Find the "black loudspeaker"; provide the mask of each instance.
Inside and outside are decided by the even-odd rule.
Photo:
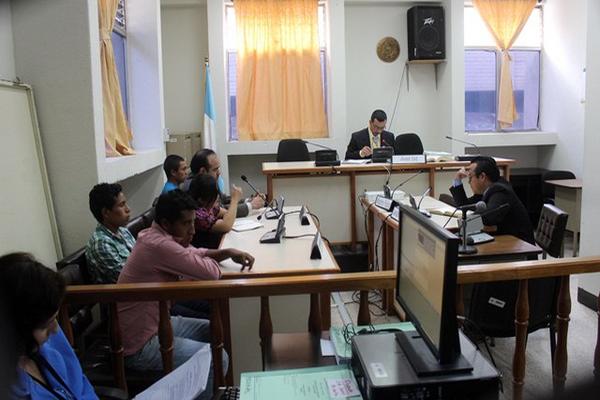
[[[414,6],[407,11],[408,41],[408,60],[414,60],[445,59],[445,36],[444,9],[440,6]]]

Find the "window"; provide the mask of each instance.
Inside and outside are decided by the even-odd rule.
[[[114,57],[119,80],[123,108],[126,117],[129,121],[128,104],[127,79],[126,68],[126,53],[127,45],[125,0],[119,0],[115,21],[111,37],[112,43],[113,45]]]
[[[227,86],[228,100],[228,113],[229,131],[228,133],[229,141],[238,141],[237,124],[236,97],[237,88],[236,81],[236,33],[235,12],[233,3],[226,3],[225,28],[226,30],[225,37]],[[322,85],[324,101],[325,114],[327,114],[327,85],[326,62],[326,54],[325,25],[326,21],[325,12],[325,2],[320,0],[318,10],[318,24]]]
[[[501,52],[495,48],[495,41],[474,7],[465,7],[464,41],[465,47],[465,129],[469,132],[492,132],[501,130],[497,121],[496,113],[501,62]],[[502,131],[539,130],[540,66],[542,27],[542,21],[541,8],[535,8],[521,33],[509,53],[512,59],[511,67],[516,108],[519,118],[514,122],[512,127]]]

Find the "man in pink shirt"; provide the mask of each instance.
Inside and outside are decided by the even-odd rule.
[[[242,270],[252,268],[255,259],[249,254],[235,249],[222,249],[214,250],[198,248],[189,245],[195,232],[194,225],[196,203],[188,194],[176,189],[160,196],[156,205],[155,220],[151,227],[140,232],[132,252],[119,276],[118,283],[165,282],[177,281],[181,279],[204,280],[215,280],[220,278],[219,262],[229,258],[242,266]],[[130,368],[142,370],[162,370],[162,362],[158,338],[159,309],[157,302],[130,302],[118,304],[118,309],[126,366]],[[209,320],[179,317],[171,317],[173,333],[173,360],[175,368],[183,363],[210,341],[209,328]],[[228,356],[224,353],[224,364],[228,363]]]

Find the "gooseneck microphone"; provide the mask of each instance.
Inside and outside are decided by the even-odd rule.
[[[454,158],[458,161],[471,161],[477,157],[481,154],[481,152],[478,146],[474,143],[462,140],[462,139],[455,138],[447,135],[445,138],[454,141],[469,145],[470,146],[476,149],[477,153],[476,155],[460,155]]]
[[[391,197],[389,198],[393,199],[393,195],[394,195],[396,190],[414,178],[424,172],[424,170],[420,170],[420,171],[412,175],[408,178],[401,182],[395,187],[394,188],[391,193]]]
[[[241,175],[241,179],[252,188],[256,195],[263,199],[266,204],[267,200],[264,195],[259,192],[250,182],[245,175]]]
[[[324,149],[329,150],[336,151],[336,150],[328,146],[324,145],[314,142],[306,140],[302,140],[304,143],[313,145],[314,146]]]
[[[469,211],[473,211],[476,213],[480,213],[486,210],[487,208],[487,204],[483,201],[478,201],[478,202],[457,207],[460,210],[464,212]]]

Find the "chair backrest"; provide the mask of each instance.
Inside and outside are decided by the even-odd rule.
[[[309,161],[310,159],[309,153],[306,144],[303,140],[299,139],[284,139],[279,142],[277,153],[277,162],[304,161]]]
[[[93,322],[92,305],[86,304],[69,304],[68,309],[69,317],[74,337],[79,338]],[[79,264],[73,263],[71,264],[63,265],[57,272],[64,278],[67,285],[81,285],[91,283],[85,279]],[[82,343],[80,342],[75,347],[76,350],[82,350]],[[83,258],[85,259],[85,253]]]
[[[421,140],[417,134],[413,133],[405,133],[397,136],[395,140],[395,153],[399,155],[423,154],[424,150]]]
[[[537,228],[534,234],[536,243],[547,253],[554,257],[562,257],[562,247],[564,235],[568,218],[568,214],[555,206],[548,204],[544,204],[542,208]]]
[[[439,200],[451,206],[456,207],[456,204],[453,197],[450,194],[446,193],[441,193],[439,196]]]
[[[76,265],[79,273],[82,279],[84,284],[91,283],[91,277],[88,269],[87,262],[85,254],[87,248],[84,246],[73,253],[56,262],[57,271],[59,272],[63,269],[71,265]]]
[[[554,199],[555,195],[555,188],[553,185],[545,183],[545,181],[552,180],[570,179],[574,179],[577,177],[571,171],[557,170],[546,171],[546,172],[542,174],[542,196],[545,202],[551,202],[548,200]]]

